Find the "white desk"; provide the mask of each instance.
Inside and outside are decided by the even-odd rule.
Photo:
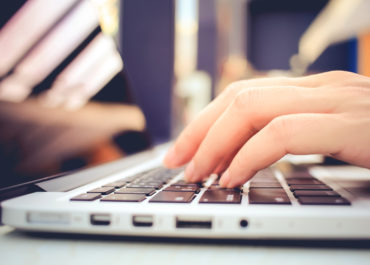
[[[299,265],[312,264],[316,265],[321,264],[345,265],[370,264],[370,248],[346,248],[316,247],[312,244],[308,247],[299,247],[290,245],[278,246],[270,246],[259,243],[257,246],[247,242],[241,243],[228,243],[230,244],[180,242],[142,239],[87,237],[46,235],[31,235],[16,231],[6,226],[0,228],[0,264],[8,265],[19,264],[29,264],[62,265],[71,264],[108,265],[121,264],[136,265],[169,264],[173,265],[182,264],[201,264],[208,265],[226,264],[235,265],[240,264],[257,265],[268,264]]]

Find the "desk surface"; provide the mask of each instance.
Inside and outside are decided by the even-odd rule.
[[[64,236],[59,236],[51,234],[28,234],[17,231],[5,226],[0,228],[0,263],[9,265],[16,264],[43,264],[47,265],[86,264],[92,265],[97,264],[133,264],[137,265],[168,264],[174,265],[181,264],[249,264],[253,265],[272,264],[296,265],[313,264],[355,265],[360,264],[370,264],[370,247],[363,244],[356,248],[351,245],[347,247],[320,246],[314,243],[304,247],[295,245],[294,243],[284,244],[255,243],[251,242],[225,243],[188,241],[140,239],[96,237]]]

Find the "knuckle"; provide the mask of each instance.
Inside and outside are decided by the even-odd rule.
[[[325,73],[324,75],[327,80],[328,83],[329,81],[329,84],[333,85],[335,84],[341,86],[347,86],[347,85],[357,81],[358,79],[357,74],[354,73],[341,70],[333,70],[335,71],[330,71]],[[328,84],[324,85],[327,86],[327,85]]]
[[[370,97],[370,91],[368,88],[360,86],[352,86],[349,88],[345,88],[345,91],[342,93],[347,96],[348,100],[350,98],[352,98],[351,104],[357,102],[357,99],[361,99],[368,98]]]
[[[333,76],[331,77],[335,77],[345,74],[349,73],[348,72],[341,70],[332,70],[334,71],[329,71],[328,70],[327,75]]]
[[[237,110],[241,110],[244,112],[248,111],[249,112],[255,109],[254,106],[259,103],[262,97],[261,89],[257,88],[250,88],[242,91],[237,94],[234,100],[233,105]]]
[[[243,86],[244,82],[242,81],[237,81],[232,83],[226,87],[224,93],[228,96],[234,96],[238,93],[239,93]]]
[[[344,77],[348,78],[349,77],[353,77],[354,75],[353,73],[341,70],[335,70],[327,72],[326,71],[326,76],[327,76],[331,79],[335,80],[342,79]]]
[[[291,119],[285,116],[281,116],[274,119],[267,125],[268,127],[268,132],[273,139],[275,141],[282,144],[287,148],[288,142],[288,138],[289,140],[292,135],[292,123]]]

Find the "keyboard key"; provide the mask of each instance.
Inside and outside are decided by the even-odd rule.
[[[141,179],[135,182],[132,183],[142,183],[154,185],[162,185],[166,182],[160,180],[154,179]]]
[[[240,191],[231,190],[233,191],[225,190],[207,190],[200,199],[199,203],[211,203],[240,204],[241,202],[241,195]]]
[[[259,188],[257,189],[251,189],[249,192],[249,200],[250,204],[291,204],[289,199],[284,190],[283,189],[273,188],[267,189]]]
[[[209,189],[207,190],[216,190],[231,191],[236,191],[241,192],[241,189],[237,187],[238,188],[224,188],[218,185],[213,185],[213,184],[207,188]]]
[[[189,186],[198,187],[202,187],[202,183],[191,183],[187,182],[184,180],[180,180],[175,183],[173,184],[176,185]]]
[[[151,185],[144,183],[132,183],[125,186],[128,188],[149,188],[158,189],[162,187],[162,185],[160,184],[155,185]]]
[[[186,185],[172,185],[163,190],[166,191],[175,191],[188,192],[192,192],[199,193],[200,189],[198,186]]]
[[[162,187],[163,186],[163,182],[159,182],[145,181],[140,180],[139,182],[134,182],[127,185],[127,187],[134,187],[135,185],[143,187],[148,187],[146,188],[152,187],[158,189]]]
[[[101,201],[120,202],[140,202],[147,198],[146,197],[144,194],[111,194],[101,199]]]
[[[168,191],[161,191],[161,192],[154,196],[149,202],[169,203],[190,203],[193,199],[195,195],[194,196],[194,192],[188,192]]]
[[[120,188],[126,185],[127,181],[123,181],[124,180],[120,181],[117,181],[113,182],[103,185],[103,187],[109,187]]]
[[[286,179],[286,181],[288,184],[289,185],[314,185],[323,184],[322,182],[316,179],[310,178],[288,178],[290,179]]]
[[[101,197],[101,194],[99,193],[83,193],[85,194],[81,194],[70,199],[72,201],[93,201]]]
[[[278,182],[258,182],[254,181],[250,183],[250,188],[282,188],[281,184]]]
[[[290,185],[290,189],[291,191],[302,190],[333,190],[330,187],[324,184],[321,184],[317,185]]]
[[[98,188],[88,191],[88,193],[99,193],[105,195],[112,193],[115,189],[114,187],[101,187],[99,188]]]
[[[149,188],[121,188],[114,193],[119,194],[145,194],[146,196],[150,196],[154,194],[155,193],[155,189]]]
[[[299,197],[298,200],[302,205],[350,205],[350,202],[344,198],[340,197]]]
[[[315,197],[319,196],[324,197],[340,197],[340,195],[334,191],[320,190],[295,190],[294,193],[295,197],[300,197],[304,196],[309,197]]]

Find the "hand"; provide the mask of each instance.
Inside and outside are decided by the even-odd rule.
[[[296,78],[268,78],[240,81],[232,84],[202,111],[199,116],[186,127],[165,157],[164,164],[170,168],[180,166],[191,161],[185,171],[185,179],[191,182],[197,182],[207,177],[212,173],[219,173],[224,172],[220,180],[221,186],[230,188],[242,185],[259,170],[269,166],[287,154],[321,154],[333,157],[360,166],[370,167],[370,78],[343,71],[335,71],[320,74]]]

